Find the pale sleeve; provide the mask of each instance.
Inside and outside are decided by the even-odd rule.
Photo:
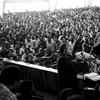
[[[28,44],[26,38],[25,40],[25,44],[26,48],[28,48]]]

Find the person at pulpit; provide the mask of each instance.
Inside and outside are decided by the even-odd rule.
[[[60,91],[66,88],[71,88],[77,91],[77,76],[78,68],[74,62],[72,60],[73,56],[72,58],[72,51],[73,51],[69,44],[67,43],[63,43],[65,44],[62,44],[59,51],[60,51],[60,57],[58,59],[58,63],[57,61],[58,66],[58,70],[59,84],[59,91]]]

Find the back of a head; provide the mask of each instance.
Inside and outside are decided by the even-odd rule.
[[[66,100],[85,100],[83,96],[78,94],[74,94],[76,95],[73,95],[67,98]]]
[[[59,52],[60,50],[60,54],[63,54],[72,55],[72,46],[68,43],[70,42],[67,42],[63,43],[60,47]]]
[[[11,84],[13,84],[14,81],[19,81],[20,79],[20,70],[19,66],[12,65],[8,65],[10,66],[7,66],[1,70],[0,78],[0,82],[6,85],[7,86]]]
[[[63,54],[66,48],[66,44],[64,43],[62,44],[61,45],[59,49],[60,53]]]
[[[66,100],[67,97],[68,99],[68,97],[73,95],[74,94],[75,94],[74,90],[71,88],[66,88],[62,90],[60,94],[61,96],[60,95],[60,100]]]

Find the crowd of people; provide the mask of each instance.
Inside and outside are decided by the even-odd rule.
[[[7,58],[13,60],[22,61],[34,64],[39,64],[45,66],[50,66],[56,65],[57,58],[59,55],[59,46],[65,42],[68,42],[72,49],[73,49],[73,53],[79,52],[80,51],[84,51],[88,53],[93,53],[93,48],[97,46],[99,44],[100,34],[100,8],[98,7],[88,7],[86,8],[68,9],[56,10],[52,12],[51,11],[31,12],[28,11],[19,13],[10,13],[10,12],[6,14],[1,18],[0,19],[0,56],[4,58]]]
[[[51,67],[55,68],[58,67],[58,72],[60,87],[59,86],[60,92],[61,91],[66,88],[71,88],[75,90],[77,90],[77,73],[81,71],[77,68],[79,68],[76,62],[75,56],[74,54],[78,52],[83,51],[91,55],[93,55],[99,58],[100,53],[99,50],[94,50],[100,43],[100,8],[98,7],[89,7],[85,8],[69,9],[56,10],[52,12],[50,11],[33,12],[25,11],[27,12],[14,13],[10,13],[4,14],[4,16],[0,18],[0,57],[5,58],[7,58],[11,60],[22,61],[27,63],[38,64],[42,66]],[[89,73],[89,69],[87,63],[82,63],[81,68],[82,71],[88,71]],[[8,81],[4,80],[9,76],[6,74],[6,78],[2,76],[2,71],[1,73],[1,81],[3,84]],[[65,100],[75,100],[72,95],[72,97],[71,97]],[[1,84],[0,89],[6,89]],[[84,65],[86,69],[82,70],[82,65]],[[83,99],[75,99],[78,100],[85,100]],[[15,97],[12,93],[10,95]],[[80,95],[77,96],[80,98]],[[9,92],[11,91],[6,90]],[[11,78],[12,74],[10,77]],[[78,95],[73,95],[76,96]],[[12,99],[15,100],[17,99]]]

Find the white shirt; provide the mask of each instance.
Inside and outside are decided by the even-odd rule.
[[[31,38],[29,43],[26,38],[25,40],[26,48],[30,47],[29,46],[33,48],[33,40]]]
[[[50,44],[47,40],[46,43],[46,47],[51,49],[53,51],[55,48],[56,43],[55,42],[52,38]]]

